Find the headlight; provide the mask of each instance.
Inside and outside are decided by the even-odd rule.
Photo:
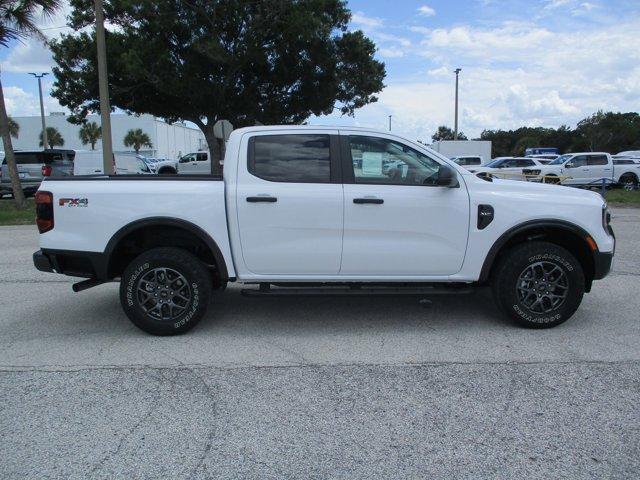
[[[610,224],[611,220],[611,214],[609,210],[608,211],[608,206],[606,202],[605,203],[602,208],[602,222],[603,228],[606,232],[610,234],[611,230]]]

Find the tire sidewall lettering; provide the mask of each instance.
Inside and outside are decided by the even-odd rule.
[[[134,287],[139,276],[144,272],[150,268],[150,263],[146,262],[142,264],[142,265],[135,269],[133,273],[129,278],[126,289],[126,299],[128,307],[134,307],[135,304],[133,292],[134,291]]]
[[[177,329],[181,327],[190,321],[197,312],[200,302],[199,296],[200,297],[198,285],[196,282],[192,282],[191,286],[192,290],[192,298],[191,307],[189,311],[178,321],[173,324],[173,327]]]

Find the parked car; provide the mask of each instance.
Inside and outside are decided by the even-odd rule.
[[[25,195],[33,195],[38,188],[44,176],[52,176],[56,177],[73,175],[74,161],[75,152],[73,150],[53,149],[29,151],[14,151],[20,182]],[[12,194],[12,189],[8,167],[6,163],[6,158],[3,158],[2,163],[0,181],[0,193],[5,194]]]
[[[163,174],[177,174],[178,170],[178,161],[176,160],[139,156],[147,165],[150,169],[152,173]]]
[[[537,159],[525,157],[499,157],[484,166],[470,168],[469,171],[478,175],[485,176],[492,176],[498,178],[510,180],[527,180],[527,176],[523,172],[523,170],[543,166]]]
[[[614,156],[618,157],[627,157],[640,158],[640,150],[636,150],[634,151],[626,151],[620,152]]]
[[[450,159],[459,165],[464,167],[471,166],[481,166],[483,162],[482,156],[455,156]]]
[[[185,174],[211,174],[211,161],[209,151],[201,151],[187,154],[181,157],[178,161],[178,174],[184,175]]]
[[[622,163],[614,164],[613,159],[610,154],[602,152],[579,152],[563,155],[541,168],[531,169],[527,173],[535,176],[531,180],[574,186],[598,186],[604,182],[606,185],[618,184],[629,190],[637,188],[640,175],[640,164],[626,164]]]
[[[531,148],[526,148],[525,151],[525,156],[535,155],[542,154],[559,154],[559,149],[554,147],[533,147]]]
[[[46,179],[35,197],[40,248],[33,256],[38,270],[88,278],[74,285],[76,291],[119,279],[121,305],[135,326],[155,335],[181,334],[194,326],[209,308],[213,289],[223,290],[228,281],[260,286],[243,290],[243,295],[256,296],[342,294],[427,295],[434,292],[460,292],[477,285],[491,284],[499,309],[521,325],[534,328],[554,327],[571,317],[594,282],[609,272],[616,243],[605,201],[595,192],[530,183],[482,179],[423,145],[386,132],[355,128],[306,126],[264,126],[235,129],[229,138],[224,176],[140,177],[125,182],[109,177],[71,177]],[[404,164],[389,175],[381,171],[385,156]],[[355,169],[351,151],[355,146],[362,151],[364,169]]]
[[[75,154],[74,171],[74,175],[100,175],[104,173],[103,156],[103,152],[98,150],[88,151],[77,150]],[[113,161],[115,174],[120,175],[150,174],[153,173],[147,164],[137,155],[133,153],[114,153],[114,157]]]

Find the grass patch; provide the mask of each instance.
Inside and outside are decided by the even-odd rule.
[[[640,190],[628,191],[621,189],[609,189],[606,193],[606,199],[608,203],[613,205],[636,206],[640,206]]]
[[[25,209],[21,210],[17,210],[13,199],[5,197],[5,198],[0,199],[0,225],[26,225],[35,224],[35,210],[34,199],[32,198],[27,199],[27,204]]]

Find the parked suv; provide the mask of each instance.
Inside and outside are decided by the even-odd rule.
[[[44,175],[55,177],[73,176],[73,170],[75,151],[71,150],[53,149],[48,150],[30,151],[18,151],[14,152],[16,160],[19,177],[25,195],[32,195],[39,187]],[[5,157],[2,162],[2,173],[0,183],[0,194],[8,194],[12,193],[11,181],[8,168]]]

